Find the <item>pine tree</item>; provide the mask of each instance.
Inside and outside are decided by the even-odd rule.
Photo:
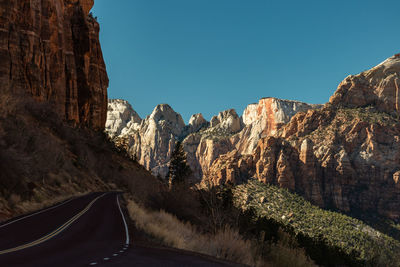
[[[192,172],[186,161],[186,156],[182,143],[178,141],[172,154],[169,166],[169,170],[167,176],[169,182],[170,188],[174,187],[178,185],[185,185],[186,183],[187,178],[191,175]]]

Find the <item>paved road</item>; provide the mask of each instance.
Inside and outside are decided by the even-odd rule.
[[[67,266],[229,266],[229,264],[222,263],[188,253],[164,249],[147,248],[134,245],[134,240],[129,236],[124,214],[119,202],[119,193],[93,193],[88,195],[67,201],[52,207],[27,216],[18,218],[0,225],[0,266],[54,266],[58,267]]]

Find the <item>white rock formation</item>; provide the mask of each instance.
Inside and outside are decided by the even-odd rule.
[[[162,104],[156,106],[150,116],[143,120],[137,133],[136,134],[137,136],[134,141],[133,151],[129,152],[132,154],[135,153],[137,160],[156,175],[160,175],[162,178],[166,176],[168,169],[167,163],[169,162],[170,156],[175,146],[175,142],[179,139],[185,126],[184,122],[180,114],[176,113],[168,104]]]
[[[201,113],[196,114],[192,115],[189,121],[189,131],[192,132],[196,132],[200,130],[200,129],[208,126],[208,122],[206,121]]]
[[[123,131],[126,132],[127,129],[133,128],[138,129],[141,122],[141,118],[139,116],[132,108],[130,104],[126,100],[116,99],[110,99],[108,102],[108,107],[107,118],[105,128],[106,133],[112,138],[119,135],[124,134]]]
[[[123,143],[131,155],[154,174],[163,177],[167,174],[170,157],[177,140],[181,140],[187,155],[187,161],[193,172],[193,179],[197,181],[201,180],[203,173],[208,173],[208,169],[216,158],[223,154],[236,150],[240,153],[247,154],[251,152],[262,135],[273,134],[295,114],[300,111],[305,111],[309,109],[319,107],[295,101],[282,100],[274,98],[265,98],[260,100],[258,104],[251,104],[245,110],[241,119],[233,109],[222,111],[208,122],[203,118],[202,114],[194,114],[190,119],[189,124],[185,126],[181,116],[177,113],[167,104],[158,105],[149,116],[141,120],[126,101],[120,100],[110,100],[106,132],[118,143]]]
[[[242,154],[251,154],[261,136],[271,135],[275,135],[281,126],[289,122],[294,115],[299,112],[304,112],[308,110],[322,107],[322,105],[314,105],[296,101],[279,99],[270,97],[260,99],[258,103],[248,105],[244,111],[242,117],[245,127],[241,132],[236,145],[238,151]]]
[[[234,148],[230,140],[231,136],[242,129],[240,117],[237,114],[235,110],[231,109],[220,112],[216,117],[214,115],[208,128],[202,128],[202,131],[194,131],[185,138],[183,142],[184,149],[187,153],[187,161],[193,171],[194,180],[200,180],[204,172],[207,172],[213,161],[220,155],[229,152]]]

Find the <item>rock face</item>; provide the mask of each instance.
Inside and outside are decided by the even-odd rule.
[[[6,0],[0,2],[0,59],[2,63],[0,67],[0,81],[2,89],[18,94],[27,92],[39,101],[48,101],[54,104],[55,111],[69,121],[96,129],[104,129],[107,109],[107,95],[108,79],[99,41],[99,24],[88,14],[94,2],[89,0]]]
[[[223,111],[212,117],[211,122],[206,121],[201,114],[196,114],[191,117],[188,125],[185,125],[180,115],[176,113],[167,105],[160,105],[155,108],[152,114],[142,121],[125,100],[109,100],[109,108],[106,126],[106,132],[118,145],[123,147],[143,165],[157,175],[164,177],[167,173],[169,160],[176,141],[180,139],[187,154],[187,161],[193,172],[193,180],[199,182],[205,174],[209,172],[209,168],[216,158],[223,154],[234,151],[240,154],[247,154],[251,153],[263,133],[268,134],[279,129],[285,123],[297,112],[319,107],[318,105],[309,105],[304,103],[273,98],[260,99],[259,104],[249,106],[245,111],[242,118],[232,109]]]
[[[109,100],[106,129],[107,134],[115,141],[117,145],[124,147],[133,158],[150,170],[155,174],[163,177],[167,174],[168,168],[167,164],[175,146],[175,142],[179,140],[186,128],[181,115],[175,112],[169,105],[165,104],[157,105],[151,114],[142,120],[140,118],[127,101],[123,100]]]
[[[366,71],[354,76],[350,75],[340,84],[337,90],[330,100],[330,103],[337,106],[354,107],[361,107],[371,105],[384,112],[396,115],[400,114],[400,79],[399,75],[400,71],[400,54],[397,54],[378,65],[370,70]]]
[[[197,114],[192,115],[189,121],[189,132],[196,132],[200,130],[201,128],[209,126],[208,125],[208,123],[204,118],[201,113]]]
[[[184,149],[187,153],[187,161],[192,169],[194,178],[196,181],[200,181],[204,173],[207,173],[212,163],[219,155],[224,154],[235,148],[232,142],[231,137],[237,133],[242,129],[242,125],[240,117],[237,114],[235,110],[231,109],[220,112],[217,116],[213,116],[209,125],[209,127],[203,128],[199,131],[191,133],[183,140]]]
[[[124,135],[126,132],[130,132],[134,131],[138,129],[142,120],[137,113],[133,110],[131,106],[127,101],[118,99],[110,99],[108,102],[108,110],[106,123],[105,128],[106,133],[112,138],[120,135]]]
[[[312,105],[305,103],[296,101],[284,100],[269,97],[261,99],[258,104],[251,104],[244,110],[242,118],[245,126],[243,131],[242,131],[236,146],[238,150],[241,154],[251,154],[256,146],[259,139],[262,136],[274,135],[284,124],[288,123],[293,116],[297,113],[306,111],[310,109],[322,108],[322,105]]]
[[[216,184],[224,183],[228,181],[241,182],[253,177],[261,181],[278,185],[296,192],[322,207],[335,209],[356,214],[361,212],[374,213],[400,221],[400,189],[399,184],[400,162],[400,123],[398,119],[397,100],[397,78],[400,73],[399,56],[394,56],[372,69],[355,76],[349,76],[340,85],[328,104],[321,109],[298,113],[274,135],[265,136],[259,140],[256,148],[251,155],[229,154],[223,155],[216,159],[210,169],[209,178]]]

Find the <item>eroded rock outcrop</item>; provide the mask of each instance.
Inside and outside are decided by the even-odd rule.
[[[322,105],[313,105],[297,101],[285,100],[270,97],[266,98],[260,99],[258,103],[248,105],[246,109],[244,110],[242,118],[245,126],[243,130],[238,137],[238,140],[235,145],[241,154],[251,154],[256,146],[259,139],[263,136],[275,135],[282,126],[289,122],[294,115],[299,112],[304,112],[311,109],[316,109],[322,107]]]
[[[400,73],[399,56],[394,56],[372,69],[355,76],[349,76],[340,85],[328,104],[321,109],[298,113],[273,136],[267,136],[260,139],[251,156],[222,154],[210,168],[209,179],[217,184],[232,180],[232,172],[236,175],[234,180],[239,181],[252,177],[264,182],[275,184],[287,188],[300,194],[319,206],[353,213],[366,212],[376,213],[400,221],[400,190],[399,186],[400,160],[400,123],[398,119],[397,98],[397,78]]]
[[[200,181],[204,173],[207,173],[209,168],[213,162],[219,155],[224,154],[234,149],[234,146],[232,142],[231,137],[237,133],[242,129],[242,125],[241,120],[235,110],[231,109],[220,112],[217,116],[213,116],[208,128],[204,128],[200,131],[194,132],[188,135],[183,141],[184,148],[187,153],[187,161],[193,171],[194,180]]]
[[[250,154],[263,134],[273,134],[297,112],[319,107],[318,105],[310,105],[295,101],[282,100],[274,98],[264,98],[257,104],[252,104],[245,111],[243,117],[239,117],[234,109],[226,110],[213,117],[210,122],[206,121],[201,114],[195,114],[189,119],[189,124],[185,126],[180,116],[167,105],[159,105],[147,119],[141,121],[139,117],[131,114],[136,114],[127,102],[122,100],[110,100],[106,131],[113,140],[119,145],[128,150],[131,155],[155,174],[165,177],[169,160],[176,140],[181,140],[187,155],[187,161],[193,172],[193,180],[199,182],[204,174],[208,173],[211,165],[219,156],[229,152],[240,154]],[[159,115],[153,115],[155,111]],[[232,180],[235,178],[232,173]]]
[[[400,114],[400,54],[397,54],[381,63],[375,67],[369,70],[356,75],[350,75],[340,84],[337,90],[330,99],[330,103],[337,106],[354,107],[362,107],[371,105],[381,111],[395,115]]]
[[[168,104],[161,104],[156,106],[151,114],[141,121],[140,126],[123,129],[121,135],[116,139],[120,142],[122,141],[128,150],[129,153],[141,164],[153,172],[153,174],[165,177],[167,173],[169,160],[175,146],[175,142],[179,140],[185,127],[183,120],[180,114],[176,113]]]
[[[107,118],[105,126],[105,130],[108,135],[112,138],[122,135],[126,133],[132,132],[139,129],[141,121],[142,121],[138,114],[136,113],[128,102],[124,100],[118,99],[110,99],[108,102],[108,111]]]
[[[103,129],[106,120],[108,79],[99,41],[99,24],[88,14],[93,5],[93,0],[8,0],[0,2],[0,62],[0,81],[2,89],[18,94],[27,92],[39,101],[48,101],[54,104],[55,112],[62,115],[66,120],[97,129]]]

